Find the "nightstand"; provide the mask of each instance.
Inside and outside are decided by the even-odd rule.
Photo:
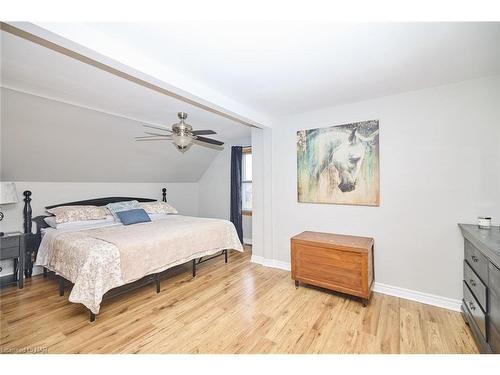
[[[9,233],[5,233],[4,236],[0,237],[0,260],[3,261],[11,259],[14,261],[14,273],[11,275],[7,275],[0,278],[0,286],[12,284],[16,283],[21,290],[23,288],[24,278],[25,250],[25,235],[20,232],[11,232]]]

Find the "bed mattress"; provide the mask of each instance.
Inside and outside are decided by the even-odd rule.
[[[39,248],[36,264],[55,272],[74,284],[69,297],[70,302],[81,303],[94,313],[98,314],[103,295],[111,289],[130,283],[148,275],[160,272],[193,259],[214,254],[222,250],[229,249],[244,251],[233,224],[227,220],[191,217],[178,215],[169,215],[164,219],[127,226],[120,224],[109,224],[90,229],[77,230],[73,229],[46,229]]]

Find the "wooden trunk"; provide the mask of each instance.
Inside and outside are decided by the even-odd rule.
[[[291,241],[291,277],[296,283],[301,282],[356,296],[368,300],[370,296],[374,278],[373,252],[374,242],[372,238],[314,232],[307,231],[293,237]]]

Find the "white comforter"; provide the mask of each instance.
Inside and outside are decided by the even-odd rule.
[[[46,229],[38,252],[36,264],[54,271],[75,284],[68,299],[72,302],[81,303],[94,313],[98,314],[103,295],[109,290],[134,281],[149,274],[160,272],[179,264],[226,249],[243,250],[233,224],[226,220],[190,217],[170,214],[167,218],[150,222],[124,226],[120,224],[110,224],[92,229],[86,228],[82,230],[66,230]]]

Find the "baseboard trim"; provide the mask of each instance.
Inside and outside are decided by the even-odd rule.
[[[374,282],[373,291],[380,293],[418,302],[459,312],[461,307],[461,300],[458,300],[417,291],[389,285],[377,282]],[[251,262],[263,265],[264,266],[283,270],[290,271],[291,267],[290,263],[282,261],[270,259],[267,259],[261,256],[252,255]]]
[[[375,282],[373,287],[373,291],[380,293],[397,297],[418,302],[459,312],[461,311],[461,300],[458,300],[436,295],[403,288],[389,285],[377,282]]]
[[[43,273],[43,267],[39,266],[33,266],[32,275],[33,276],[35,276]],[[13,271],[11,271],[7,273],[0,275],[2,276],[0,277],[9,276],[13,275]]]
[[[35,266],[33,267],[32,276],[38,275],[43,273],[43,267],[41,266]]]
[[[281,269],[286,271],[290,271],[291,267],[290,263],[276,260],[272,259],[267,259],[261,256],[252,255],[251,260],[251,262],[263,265],[264,266],[268,267]]]

